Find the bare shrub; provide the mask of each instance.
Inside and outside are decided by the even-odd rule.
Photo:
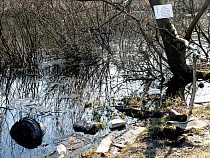
[[[7,3],[2,2],[1,23],[0,31],[1,35],[1,39],[0,43],[1,49],[1,56],[3,61],[7,64],[16,65],[25,67],[26,66],[30,66],[36,64],[37,53],[39,46],[39,41],[40,43],[38,36],[39,36],[38,25],[36,24],[35,17],[35,13],[31,6],[32,6],[32,3],[25,1],[15,2],[17,1],[7,1]]]
[[[143,72],[147,71],[154,75],[153,70],[158,73],[154,77],[163,76],[163,70],[168,68],[167,60],[161,38],[159,34],[158,29],[155,23],[155,19],[148,1],[132,1],[127,7],[124,2],[98,1],[54,0],[38,0],[34,1],[30,0],[10,0],[1,2],[1,20],[0,31],[1,37],[0,44],[1,58],[6,63],[24,66],[33,65],[42,58],[42,51],[48,51],[54,49],[57,56],[65,58],[74,58],[77,60],[87,59],[94,60],[105,53],[112,55],[120,54],[120,60],[118,65],[133,71]],[[186,1],[179,0],[173,2],[174,16],[173,20],[179,34],[183,36],[192,18],[188,18],[188,13],[193,17],[202,4],[199,0],[192,4],[192,0]],[[196,29],[197,33],[201,38],[208,40],[209,33],[208,29],[210,24],[205,22],[204,26],[202,22]],[[203,50],[201,42],[195,43]],[[101,53],[95,50],[96,48],[101,48]],[[141,27],[136,22],[133,17],[137,19]],[[127,55],[131,57],[126,58]]]

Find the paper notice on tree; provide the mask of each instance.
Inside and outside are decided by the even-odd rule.
[[[154,7],[154,11],[156,19],[160,19],[173,17],[172,5],[171,4],[167,4],[165,5],[155,5]]]

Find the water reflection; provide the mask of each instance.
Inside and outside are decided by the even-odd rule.
[[[137,82],[133,84],[133,87],[126,83],[124,78],[116,66],[112,65],[109,61],[98,62],[97,64],[93,65],[89,63],[81,61],[77,63],[58,59],[59,60],[47,61],[42,63],[39,68],[32,71],[26,69],[6,70],[1,74],[0,79],[1,91],[0,89],[1,113],[1,124],[0,128],[1,146],[0,145],[1,153],[0,157],[42,157],[54,151],[57,145],[55,140],[58,138],[75,133],[73,129],[73,123],[80,120],[93,121],[102,121],[107,122],[112,118],[113,113],[117,114],[114,108],[110,107],[112,105],[116,105],[116,98],[119,98],[134,92],[132,89],[141,86]],[[9,131],[16,121],[25,117],[32,117],[38,122],[42,122],[47,126],[48,131],[44,136],[42,142],[43,145],[31,150],[24,148],[16,143],[9,135]],[[103,134],[109,129],[106,129],[102,132],[98,132],[95,136]],[[85,150],[83,147],[74,152],[78,154],[78,153]],[[85,108],[85,104],[88,104],[91,103],[91,108]],[[122,91],[118,93],[119,85],[122,87]],[[97,137],[93,136],[92,140],[97,140]],[[88,143],[86,147],[90,148],[92,146]],[[91,145],[95,143],[95,141],[91,141]]]
[[[73,124],[78,121],[92,121],[108,123],[113,116],[120,116],[119,112],[114,108],[123,102],[120,100],[126,96],[144,96],[149,89],[148,83],[154,82],[153,83],[156,87],[153,76],[148,71],[144,72],[142,68],[133,72],[129,70],[133,68],[128,65],[125,65],[124,69],[121,69],[124,66],[118,64],[122,62],[106,60],[96,63],[92,63],[81,61],[76,63],[72,61],[58,59],[54,60],[46,61],[40,64],[39,68],[34,68],[34,70],[20,69],[9,69],[2,72],[0,76],[0,94],[1,110],[0,119],[0,153],[2,158],[17,157],[43,157],[48,156],[52,153],[55,153],[57,146],[60,142],[61,138],[68,142],[67,139],[72,138],[72,142],[76,141],[81,142],[77,139],[83,139],[88,141],[82,142],[83,146],[75,150],[75,146],[70,146],[73,152],[71,154],[73,158],[80,153],[88,150],[101,139],[100,137],[110,131],[108,127],[92,136],[81,134],[82,135],[76,134],[73,128]],[[42,140],[42,145],[30,150],[18,145],[10,136],[10,130],[17,120],[24,118],[25,117],[30,117],[34,119],[38,122],[42,122],[47,126],[48,130]],[[86,108],[84,107],[90,104],[90,107]],[[52,156],[57,156],[56,153]],[[117,65],[112,64],[113,62]],[[132,122],[133,120],[128,121]]]

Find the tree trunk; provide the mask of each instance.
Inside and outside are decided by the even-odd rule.
[[[185,50],[186,48],[184,44],[176,40],[176,30],[168,18],[164,18],[166,19],[158,19],[156,20],[159,31],[162,38],[165,49],[165,52],[168,59],[168,63],[170,67],[170,69],[174,76],[173,77],[167,84],[168,88],[167,93],[169,94],[173,94],[181,87],[192,81],[192,70],[186,63],[186,57]],[[160,5],[162,4],[161,0],[149,0],[152,10],[154,5]]]

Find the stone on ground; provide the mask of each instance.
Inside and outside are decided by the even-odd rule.
[[[98,153],[106,153],[110,151],[110,146],[111,148],[111,152],[113,153],[117,153],[114,151],[116,151],[125,147],[130,144],[134,143],[137,138],[141,132],[146,128],[144,127],[139,127],[133,126],[135,127],[132,127],[126,132],[120,136],[116,138],[115,139],[116,132],[117,131],[115,131],[111,133],[103,139],[96,151]]]
[[[116,132],[117,131],[113,132],[106,136],[101,142],[96,151],[96,153],[104,153],[108,152],[113,139],[114,139]]]
[[[190,117],[188,121],[184,122],[172,121],[168,121],[168,124],[172,124],[176,126],[178,126],[182,128],[188,130],[186,129],[197,128],[202,128],[207,126],[210,125],[210,120],[204,120],[194,117]]]
[[[130,144],[134,143],[134,142],[139,135],[145,128],[146,127],[133,127],[119,137],[114,140],[112,145],[113,145],[119,148],[123,148]]]
[[[111,128],[117,128],[124,127],[126,124],[128,122],[122,119],[113,119],[111,122]]]

